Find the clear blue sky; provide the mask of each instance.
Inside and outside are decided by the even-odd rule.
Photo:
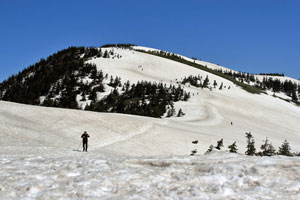
[[[284,73],[295,78],[300,78],[300,1],[296,0],[189,0],[153,0],[149,1],[137,0],[49,0],[0,0],[0,81],[5,79],[32,64],[62,49],[72,46],[98,46],[108,43],[130,43],[162,49],[226,66],[236,70],[254,73],[265,72],[273,72]]]

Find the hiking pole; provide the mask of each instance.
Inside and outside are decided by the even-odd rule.
[[[77,149],[78,152],[81,145],[82,145],[82,141],[81,141]]]

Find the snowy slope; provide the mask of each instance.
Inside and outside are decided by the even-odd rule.
[[[216,153],[205,156],[198,156],[206,151],[210,145],[223,137],[225,148],[236,140],[240,154],[244,153],[246,145],[245,132],[251,132],[256,142],[257,150],[267,136],[277,150],[286,138],[290,143],[293,151],[300,151],[300,108],[292,104],[266,94],[254,95],[246,92],[229,81],[217,76],[183,64],[159,57],[127,49],[113,48],[114,52],[123,57],[119,59],[110,59],[96,58],[87,62],[96,64],[98,69],[113,76],[120,76],[123,83],[128,80],[132,83],[143,80],[174,84],[188,75],[209,77],[211,86],[215,79],[219,86],[222,82],[226,88],[222,90],[214,89],[202,89],[187,85],[183,86],[186,91],[191,93],[191,98],[186,102],[178,102],[174,105],[177,111],[182,108],[186,115],[179,118],[175,117],[158,119],[153,118],[110,113],[102,113],[65,109],[40,107],[0,101],[0,164],[1,168],[0,183],[0,196],[6,199],[32,198],[49,199],[57,198],[82,199],[82,197],[111,199],[126,197],[125,199],[197,199],[221,199],[233,197],[235,199],[276,198],[281,199],[288,195],[289,199],[299,199],[299,185],[294,172],[299,170],[299,158],[251,158],[239,155]],[[81,146],[81,134],[86,131],[90,134],[89,151],[87,155],[77,151]],[[199,150],[195,158],[188,156],[193,149]],[[282,180],[286,183],[285,188],[279,184]],[[190,143],[194,140],[200,141],[197,145]]]
[[[1,142],[3,146],[12,146],[16,144],[21,147],[31,146],[35,144],[39,146],[70,148],[80,142],[79,136],[85,129],[92,135],[91,146],[94,150],[104,150],[124,155],[187,155],[195,147],[190,144],[194,140],[200,140],[197,148],[200,153],[204,153],[210,144],[215,144],[220,138],[224,138],[225,146],[236,140],[241,153],[245,150],[245,132],[251,132],[259,145],[267,136],[276,148],[286,139],[290,142],[295,151],[300,151],[300,123],[300,108],[294,105],[265,94],[257,95],[250,94],[236,86],[231,82],[222,78],[181,63],[155,56],[127,49],[112,48],[115,53],[122,55],[122,59],[110,59],[98,58],[87,61],[96,64],[98,69],[113,76],[119,76],[124,83],[128,80],[132,83],[143,80],[162,82],[168,84],[176,84],[176,80],[192,75],[208,76],[212,85],[213,79],[219,84],[223,83],[227,88],[222,90],[214,89],[202,89],[187,85],[183,88],[192,95],[188,102],[178,102],[174,104],[177,111],[181,108],[187,115],[179,118],[175,117],[160,119],[116,114],[98,113],[20,105],[6,102],[0,102],[1,123],[0,130],[1,135],[9,135],[9,142]],[[229,123],[233,121],[233,127]],[[230,90],[226,89],[230,86]]]
[[[230,71],[235,72],[239,72],[225,67],[223,66],[208,62],[200,60],[195,60],[193,59],[182,55],[176,54],[177,55],[182,57],[182,58],[191,62],[195,62],[196,63],[207,67],[211,69],[217,70]],[[150,51],[160,51],[160,50],[152,48],[140,46],[134,46],[133,48],[137,50]]]
[[[205,61],[199,60],[195,60],[191,58],[177,54],[175,54],[182,57],[182,58],[191,62],[195,62],[196,63],[207,67],[211,69],[216,70],[230,71],[233,73],[237,73],[240,71],[233,70],[227,67]],[[300,80],[295,79],[290,77],[283,76],[279,76],[261,75],[255,75],[254,74],[255,78],[257,78],[261,81],[262,81],[264,77],[269,78],[278,79],[282,82],[287,81],[285,80],[294,82],[300,85]],[[161,50],[153,48],[138,46],[134,46],[133,49],[148,51],[159,51]]]

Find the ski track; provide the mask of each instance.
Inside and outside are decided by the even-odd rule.
[[[114,138],[109,141],[102,143],[99,145],[94,146],[95,149],[104,147],[120,142],[131,139],[132,138],[139,135],[143,134],[151,129],[153,125],[153,123],[149,122],[151,123],[147,123],[147,125],[138,131],[133,133],[130,133],[124,136],[121,135],[124,135],[119,133],[120,136]],[[113,132],[115,132],[114,130]]]

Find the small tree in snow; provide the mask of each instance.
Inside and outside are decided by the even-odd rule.
[[[170,108],[167,112],[167,117],[171,117],[175,115],[176,115],[176,111],[173,105],[172,103]]]
[[[278,154],[281,155],[288,156],[292,156],[291,149],[291,148],[288,142],[287,141],[286,139],[281,146],[280,148],[279,146]]]
[[[215,79],[213,84],[214,88],[216,88],[217,84],[216,80]]]
[[[221,140],[217,141],[217,144],[216,149],[221,150],[221,149],[223,146],[223,137]]]
[[[193,149],[195,150],[192,150],[190,155],[192,156],[197,153],[197,149]]]
[[[270,143],[269,142],[268,138],[266,138],[266,141],[265,139],[264,144],[262,144],[260,148],[260,149],[263,151],[258,153],[262,156],[273,156],[275,154],[275,150],[272,144]]]
[[[211,152],[214,148],[214,146],[212,145],[210,145],[208,150],[205,152],[207,153]]]
[[[247,144],[247,152],[246,150],[245,154],[251,156],[255,155],[256,151],[254,138],[253,137],[251,133],[251,132],[247,133],[246,132]]]
[[[178,112],[177,117],[181,117],[185,115],[185,112],[184,114],[181,108],[180,109]]]
[[[223,88],[223,82],[222,82],[219,88],[219,90],[222,90]]]
[[[207,75],[203,83],[203,87],[206,87],[207,88],[209,84],[209,80],[208,75]]]
[[[238,151],[237,146],[235,141],[234,143],[228,146],[230,154],[231,153],[237,153],[237,149]]]

